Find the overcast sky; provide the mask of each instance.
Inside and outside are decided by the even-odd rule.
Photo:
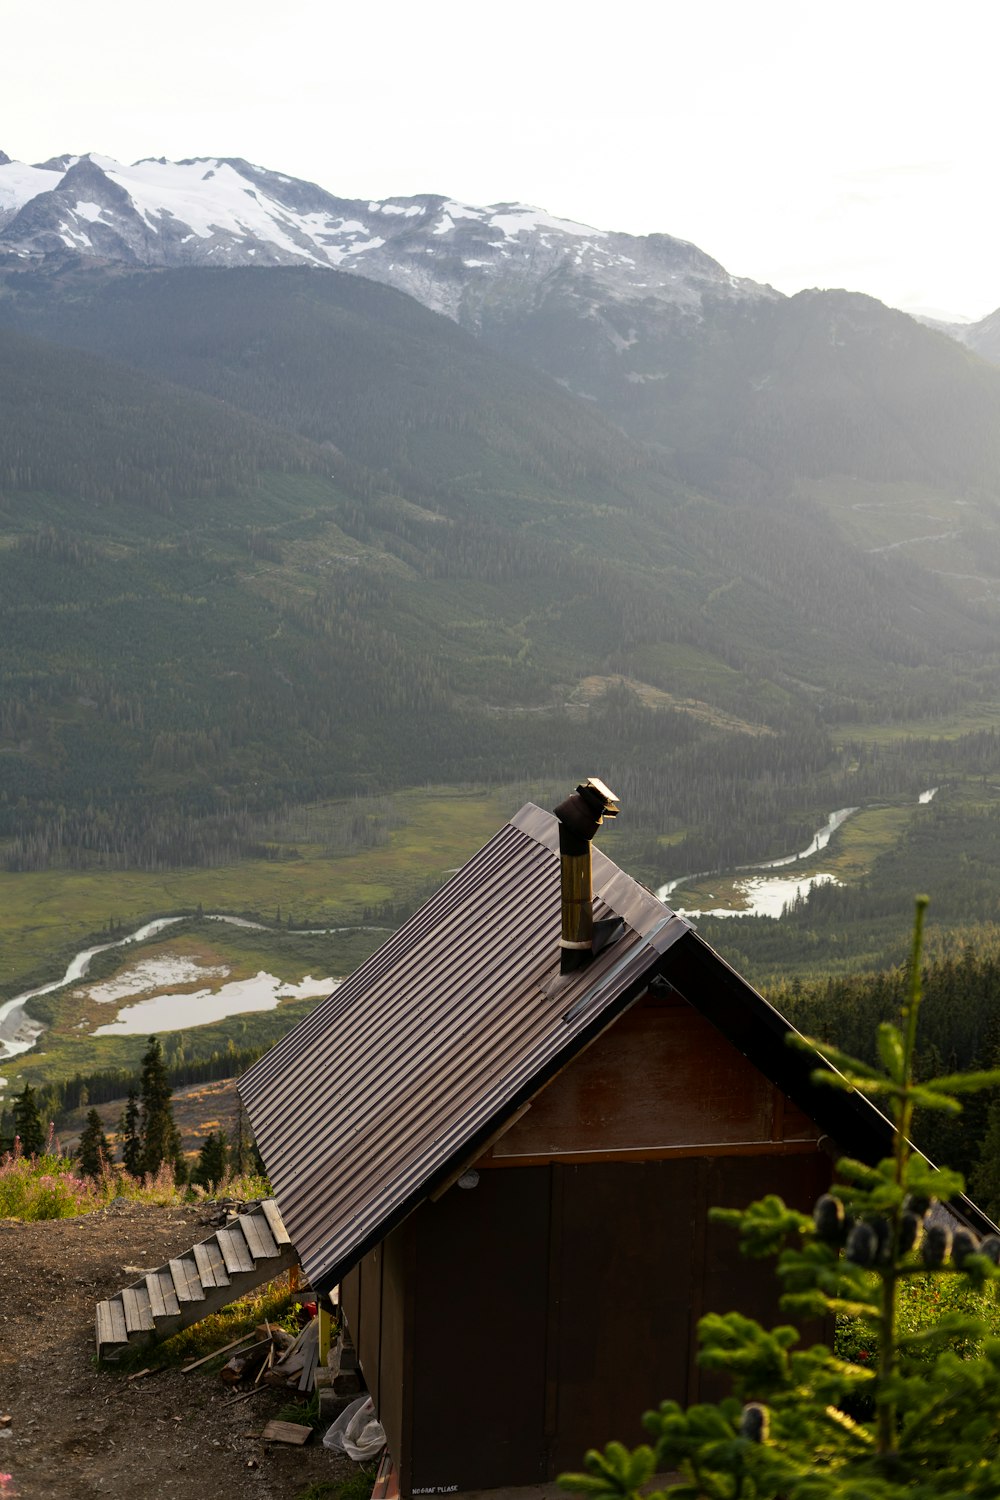
[[[991,0],[909,1],[746,0],[635,0],[627,6],[560,0],[382,0],[174,0],[157,8],[123,0],[51,0],[43,6],[0,0],[0,149],[23,162],[91,150],[128,162],[144,156],[238,155],[353,198],[438,191],[478,204],[518,199],[602,228],[669,233],[692,241],[732,270],[790,292],[814,285],[867,291],[894,305],[977,318],[1000,306],[1000,216],[996,188],[996,76],[1000,42],[1000,5]]]

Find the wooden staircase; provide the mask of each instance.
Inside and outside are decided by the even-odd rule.
[[[98,1358],[114,1358],[126,1348],[154,1342],[198,1321],[297,1263],[297,1256],[274,1199],[269,1199],[233,1220],[177,1258],[152,1271],[111,1298],[98,1304],[96,1314],[96,1337]]]

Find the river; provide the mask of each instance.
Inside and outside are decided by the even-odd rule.
[[[836,878],[831,872],[817,871],[807,876],[774,878],[761,875],[749,875],[734,882],[734,888],[747,904],[739,909],[724,907],[701,909],[690,909],[679,906],[673,907],[679,915],[692,918],[707,916],[722,917],[766,916],[780,917],[786,906],[795,900],[806,896],[814,887],[836,882]],[[804,850],[754,865],[737,867],[739,871],[766,871],[783,869],[815,855],[827,847],[832,836],[860,808],[846,807],[832,812]],[[719,871],[707,871],[679,877],[659,887],[656,893],[660,901],[666,901],[673,892],[683,885],[723,874]],[[918,806],[932,802],[938,788],[933,786],[918,795]]]

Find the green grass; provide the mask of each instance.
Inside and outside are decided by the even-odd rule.
[[[295,1298],[288,1286],[287,1276],[281,1276],[155,1345],[146,1345],[124,1354],[114,1361],[115,1367],[127,1371],[139,1366],[158,1369],[185,1365],[219,1351],[218,1362],[210,1361],[201,1368],[204,1373],[212,1375],[237,1351],[223,1348],[242,1335],[252,1335],[257,1325],[266,1322],[275,1325],[290,1326],[294,1314]]]
[[[22,873],[0,872],[0,997],[9,997],[21,989],[51,981],[80,947],[107,939],[106,925],[111,918],[127,932],[155,916],[205,910],[272,922],[279,908],[285,922],[318,927],[366,923],[380,906],[415,904],[478,848],[528,795],[523,788],[483,789],[433,788],[404,791],[392,797],[400,819],[385,846],[331,857],[317,844],[298,847],[299,858],[243,861],[216,869],[192,868],[156,872],[58,868]]]
[[[364,809],[366,804],[325,803],[298,809],[271,830],[276,847],[294,847],[300,857],[249,861],[217,869],[185,869],[155,873],[64,869],[0,875],[0,1000],[57,978],[77,951],[120,935],[105,929],[112,920],[125,934],[153,917],[197,909],[233,914],[272,924],[262,933],[193,918],[146,942],[96,956],[85,982],[107,977],[152,954],[187,953],[207,964],[225,963],[236,980],[266,970],[291,983],[306,977],[346,977],[381,943],[403,914],[420,903],[481,846],[518,805],[533,795],[552,801],[552,787],[414,789],[391,798],[384,841],[352,852],[343,848],[343,807]],[[114,1019],[117,1007],[89,1003],[76,994],[82,983],[31,1002],[28,1009],[49,1027],[33,1050],[8,1061],[3,1068],[8,1098],[25,1083],[61,1082],[80,1072],[136,1067],[147,1042],[143,1036],[92,1037],[91,1028]],[[273,1011],[251,1012],[204,1026],[183,1028],[188,1056],[207,1056],[232,1042],[264,1051],[316,1005],[316,999],[284,1002]],[[287,929],[289,919],[299,926],[348,929],[311,934]]]
[[[897,741],[919,739],[951,741],[974,732],[1000,729],[1000,703],[975,701],[952,712],[933,717],[894,721],[890,724],[866,723],[851,723],[832,726],[831,735],[837,744],[891,745]]]
[[[293,1500],[370,1500],[377,1473],[376,1466],[363,1465],[346,1479],[315,1482],[297,1494]]]

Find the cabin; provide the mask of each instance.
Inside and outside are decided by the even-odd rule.
[[[402,1497],[537,1486],[580,1464],[588,1446],[641,1440],[640,1413],[668,1397],[685,1403],[722,1394],[696,1361],[696,1326],[703,1312],[734,1307],[770,1323],[780,1319],[772,1264],[742,1259],[732,1230],[707,1221],[711,1206],[739,1206],[772,1191],[806,1212],[830,1182],[833,1158],[843,1152],[874,1162],[890,1149],[890,1124],[865,1098],[814,1084],[815,1059],[786,1044],[792,1027],[676,914],[594,848],[590,840],[617,806],[609,789],[592,777],[552,813],[527,804],[346,982],[244,1076],[239,1086],[284,1219],[313,1287],[340,1291],[340,1304],[389,1443],[395,1488]]]

